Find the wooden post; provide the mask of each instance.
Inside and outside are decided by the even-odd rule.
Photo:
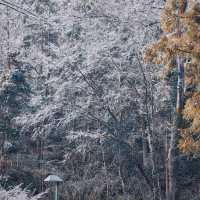
[[[55,186],[55,200],[58,200],[58,183],[56,183]]]

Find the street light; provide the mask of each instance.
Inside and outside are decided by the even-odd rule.
[[[55,200],[58,200],[58,184],[63,182],[63,180],[59,177],[55,175],[49,175],[48,177],[44,179],[44,182],[55,184]]]

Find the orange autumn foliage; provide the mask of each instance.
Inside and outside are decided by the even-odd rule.
[[[164,8],[161,14],[161,27],[163,31],[163,34],[159,40],[147,48],[145,53],[144,58],[146,62],[150,62],[156,64],[160,64],[164,65],[164,72],[169,73],[176,65],[176,59],[178,56],[184,58],[186,61],[189,60],[189,62],[185,62],[184,67],[185,75],[184,73],[185,85],[193,85],[195,88],[187,98],[184,108],[183,113],[182,111],[183,116],[189,123],[188,127],[181,131],[181,138],[179,142],[179,147],[182,152],[187,154],[194,153],[200,153],[200,5],[197,1],[193,0],[167,0]]]

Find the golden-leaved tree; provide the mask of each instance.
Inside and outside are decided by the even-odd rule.
[[[183,121],[181,119],[181,123],[177,124],[177,128],[181,130],[181,138],[179,142],[179,147],[182,152],[187,154],[200,152],[200,4],[194,0],[167,0],[161,15],[161,26],[163,33],[160,40],[151,45],[147,50],[144,57],[147,62],[164,65],[164,69],[165,73],[169,73],[176,67],[178,70],[177,97],[177,101],[176,110],[178,115],[184,118],[188,121],[187,126],[183,125]]]

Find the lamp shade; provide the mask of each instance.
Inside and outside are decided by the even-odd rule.
[[[59,177],[55,175],[49,175],[48,177],[44,179],[44,182],[55,183],[59,183],[64,181]]]

